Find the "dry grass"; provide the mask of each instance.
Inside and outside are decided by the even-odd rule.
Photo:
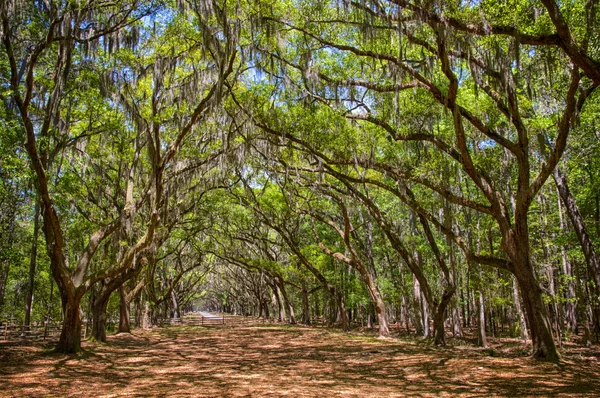
[[[524,355],[525,346],[515,342],[495,346],[493,358],[490,351],[464,346],[441,349],[415,339],[379,340],[366,335],[342,333],[325,329],[270,325],[226,328],[168,327],[109,337],[109,344],[84,343],[85,352],[72,356],[48,353],[42,345],[0,344],[0,396],[293,396],[334,396],[379,397],[412,395],[435,396],[478,396],[569,395],[588,396],[597,395],[600,388],[599,350],[570,347],[564,351],[565,362],[560,365],[536,362]]]

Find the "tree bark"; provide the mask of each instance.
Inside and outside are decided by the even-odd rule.
[[[428,333],[426,334],[424,326],[425,324],[424,320],[423,307],[421,302],[422,298],[420,287],[420,285],[416,277],[413,277],[413,307],[415,328],[415,332],[417,336],[422,336],[427,337]]]
[[[120,317],[118,333],[131,333],[130,318],[130,304],[135,297],[137,297],[136,304],[136,308],[135,327],[140,327],[141,321],[141,294],[139,294],[141,290],[145,285],[145,281],[142,278],[133,289],[127,291],[126,285],[122,285],[119,289],[120,303],[119,307]]]
[[[98,295],[92,306],[92,315],[93,319],[92,328],[92,338],[96,341],[102,342],[106,342],[107,309],[109,299],[112,291],[107,294],[101,291]]]
[[[67,353],[75,353],[81,350],[81,330],[80,305],[82,294],[69,294],[69,295],[62,293],[63,309],[63,325],[59,341],[56,347],[56,352]]]
[[[305,282],[303,280],[302,282],[302,302],[303,306],[302,323],[305,325],[310,325],[310,320],[309,303],[309,299],[308,290]]]
[[[478,345],[482,347],[488,347],[486,331],[485,324],[485,312],[484,299],[482,290],[480,285],[480,288],[476,291],[477,297],[478,312],[477,323],[477,329]],[[481,277],[481,268],[479,265],[480,279]]]
[[[288,296],[283,279],[279,275],[276,279],[276,283],[278,284],[281,295],[283,299],[284,303],[287,308],[289,316],[289,323],[292,324],[296,324],[296,322],[294,310],[293,306]]]
[[[130,301],[127,300],[127,293],[125,293],[122,286],[119,290],[119,295],[120,299],[119,304],[119,312],[120,312],[118,333],[131,333],[130,318]]]
[[[556,361],[560,359],[553,337],[551,321],[546,306],[543,301],[542,294],[542,289],[536,277],[528,254],[521,252],[522,256],[513,260],[516,264],[515,269],[515,276],[520,288],[525,308],[525,312],[529,323],[533,349],[533,357],[552,361]]]
[[[276,301],[278,313],[278,321],[283,323],[287,317],[282,297],[281,292],[279,285],[277,281],[273,281],[272,285],[273,289],[274,296]]]
[[[452,299],[455,290],[449,289],[451,290],[445,290],[442,295],[441,300],[434,312],[433,321],[434,344],[439,345],[445,345],[445,336],[444,323],[446,310]]]
[[[387,319],[385,304],[378,287],[376,285],[374,280],[369,276],[363,277],[363,279],[367,285],[367,286],[372,298],[378,320],[379,326],[379,337],[385,337],[389,335],[389,325]],[[342,317],[346,314],[345,308],[344,307]]]
[[[171,291],[171,298],[173,306],[173,314],[172,318],[175,319],[179,319],[180,317],[180,312],[178,300],[174,290],[173,288]]]

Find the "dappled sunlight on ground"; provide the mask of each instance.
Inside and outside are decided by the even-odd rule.
[[[451,349],[433,347],[418,340],[379,339],[323,329],[271,325],[267,326],[227,328],[179,327],[162,328],[109,337],[108,344],[84,343],[85,352],[71,356],[47,353],[42,345],[27,346],[14,343],[0,345],[0,396],[250,396],[377,396],[430,395],[441,396],[462,394],[475,396],[502,395],[595,395],[600,389],[600,366],[597,361],[598,348],[583,351],[576,347],[564,352],[565,362],[561,364],[541,363],[510,350],[493,352],[462,345]]]

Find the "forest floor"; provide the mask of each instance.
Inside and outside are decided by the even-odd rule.
[[[596,396],[600,390],[600,347],[586,348],[572,345],[562,349],[564,362],[560,364],[537,362],[526,355],[527,346],[515,341],[495,341],[492,349],[480,349],[464,342],[452,341],[453,347],[439,348],[416,338],[377,339],[364,332],[343,333],[325,328],[272,325],[219,328],[176,326],[135,331],[133,335],[110,336],[107,344],[87,342],[83,344],[85,351],[75,355],[55,354],[41,343],[0,343],[0,396],[212,396],[289,396],[293,397],[344,396],[366,397],[415,396],[532,396]]]

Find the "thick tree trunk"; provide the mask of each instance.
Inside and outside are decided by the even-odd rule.
[[[441,300],[436,309],[434,313],[433,320],[433,329],[434,344],[439,345],[445,345],[445,329],[444,325],[445,313],[455,291],[453,288],[449,290],[445,290],[442,296]]]
[[[56,347],[56,352],[67,353],[75,353],[81,350],[81,327],[82,325],[80,315],[80,303],[82,295],[75,295],[67,296],[63,294],[63,325],[59,341]]]
[[[515,218],[515,228],[505,231],[502,241],[502,246],[512,263],[512,269],[520,289],[529,326],[534,358],[543,359],[551,361],[558,361],[560,357],[554,341],[551,322],[547,308],[543,301],[542,288],[538,280],[530,257],[529,234],[526,213],[520,214],[517,208],[517,214]]]
[[[107,311],[108,302],[111,294],[104,294],[101,291],[92,305],[92,317],[93,321],[92,326],[92,332],[91,334],[93,339],[100,342],[106,342]]]
[[[37,264],[37,251],[40,222],[40,205],[39,200],[36,200],[35,208],[34,223],[33,240],[30,259],[28,286],[26,300],[26,304],[24,320],[24,326],[30,326],[33,301],[34,289],[35,275]]]
[[[515,267],[517,271],[516,276],[522,295],[525,308],[525,312],[529,323],[533,349],[533,356],[537,358],[555,361],[559,359],[559,355],[553,338],[551,321],[542,297],[542,289],[534,274],[533,269],[527,257],[522,262]]]
[[[445,338],[444,315],[444,311],[439,308],[434,312],[433,321],[433,330],[434,344],[439,345],[445,345]]]

